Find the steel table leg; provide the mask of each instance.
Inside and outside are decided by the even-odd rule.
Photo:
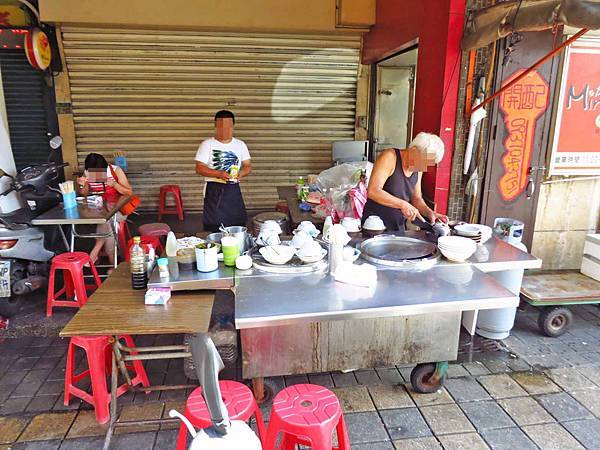
[[[75,226],[73,223],[71,226],[70,246],[70,251],[72,252],[74,251],[75,241],[75,237],[76,233]]]
[[[117,370],[117,364],[116,357],[114,349],[112,353],[111,364],[111,390],[110,395],[111,399],[110,404],[110,416],[109,427],[106,434],[104,443],[103,450],[108,450],[110,446],[111,439],[114,432],[115,423],[117,418],[117,385],[118,381]]]
[[[57,225],[59,232],[65,246],[65,248],[68,252],[70,248],[70,246],[63,229],[62,226],[63,225]]]

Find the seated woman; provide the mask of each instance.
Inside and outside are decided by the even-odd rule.
[[[105,202],[110,203],[115,203],[121,195],[132,195],[132,188],[123,170],[119,167],[108,163],[106,159],[100,154],[94,153],[89,153],[86,158],[84,164],[85,171],[83,176],[77,179],[77,190],[79,195],[102,195]],[[104,248],[109,260],[110,264],[114,266],[114,253],[115,239],[110,226],[107,222],[106,224],[97,225],[97,232],[111,236],[107,238],[98,238],[90,254],[91,259],[95,263],[98,259],[101,249]],[[127,218],[121,212],[117,212],[117,221],[121,222]],[[92,173],[97,174],[99,173],[104,181],[97,181],[96,176],[91,176]]]
[[[444,153],[444,143],[437,135],[421,132],[416,136],[407,149],[390,148],[384,150],[376,160],[368,185],[368,199],[365,205],[362,217],[363,221],[371,215],[379,216],[383,220],[387,230],[392,231],[405,230],[406,221],[412,221],[418,219],[434,224],[438,219],[446,223],[449,219],[444,215],[437,213],[428,207],[422,197],[421,188],[422,173],[427,171],[428,166],[434,166],[442,160]]]

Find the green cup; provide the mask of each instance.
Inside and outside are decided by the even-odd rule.
[[[240,254],[239,240],[237,238],[229,236],[221,238],[221,243],[223,255],[224,263],[227,266],[235,266],[235,260]]]

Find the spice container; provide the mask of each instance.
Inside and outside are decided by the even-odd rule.
[[[195,269],[196,261],[196,256],[194,248],[181,248],[177,250],[176,256],[180,271],[190,271]]]

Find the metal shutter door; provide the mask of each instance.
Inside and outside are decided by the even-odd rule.
[[[182,187],[186,210],[200,210],[202,205],[203,179],[195,174],[194,156],[200,141],[213,135],[213,115],[219,109],[231,109],[236,115],[236,136],[247,143],[252,156],[253,174],[241,184],[247,206],[252,209],[272,208],[277,198],[275,186],[291,184],[298,175],[317,173],[330,165],[331,141],[354,139],[356,92],[360,47],[360,36],[325,36],[234,34],[175,31],[98,29],[63,27],[62,34],[65,57],[69,73],[78,157],[81,164],[87,153],[95,151],[111,157],[114,150],[125,150],[133,173],[130,177],[136,193],[142,197],[144,209],[156,209],[160,184],[176,183]]]
[[[0,50],[0,63],[11,145],[17,169],[47,161],[50,149],[48,143],[48,126],[47,115],[44,103],[44,89],[46,89],[43,73],[37,71],[30,66],[23,50]]]

